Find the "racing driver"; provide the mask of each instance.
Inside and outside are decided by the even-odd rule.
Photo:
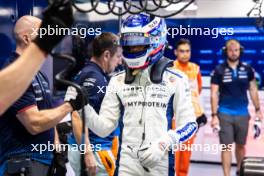
[[[187,78],[183,73],[172,68],[172,62],[163,56],[164,50],[166,46],[166,24],[164,19],[157,17],[141,13],[127,17],[122,24],[120,43],[123,49],[123,53],[126,64],[126,70],[113,76],[110,81],[98,115],[89,104],[85,106],[86,122],[86,126],[99,136],[103,137],[107,136],[120,124],[119,151],[116,166],[115,175],[124,176],[156,176],[175,175],[173,150],[176,145],[186,141],[194,135],[197,129],[196,119],[192,105],[190,91]],[[65,102],[74,99],[78,96],[75,88],[69,87],[65,97]],[[171,129],[173,116],[175,116],[177,128],[174,130]]]

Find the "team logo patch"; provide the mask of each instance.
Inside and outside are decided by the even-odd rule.
[[[125,78],[122,76],[118,76],[117,79],[118,82],[120,82]]]
[[[240,67],[241,72],[242,71],[245,71],[245,67]]]
[[[159,148],[163,151],[165,151],[167,146],[165,142],[160,142],[159,144]]]
[[[172,76],[169,78],[169,80],[172,84],[173,83],[176,81],[176,78]]]
[[[84,81],[95,83],[96,81],[96,79],[94,78],[89,78]]]

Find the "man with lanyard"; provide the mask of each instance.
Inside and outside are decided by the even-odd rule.
[[[96,134],[102,137],[108,136],[119,124],[120,128],[119,150],[116,164],[115,175],[137,176],[141,175],[152,176],[156,176],[175,175],[174,168],[174,157],[172,154],[173,145],[184,142],[193,136],[197,129],[194,112],[191,102],[191,97],[187,78],[180,72],[172,68],[167,67],[173,63],[168,59],[163,57],[163,53],[166,45],[166,33],[167,33],[165,20],[158,17],[143,14],[131,15],[124,20],[121,27],[121,38],[120,43],[123,48],[123,54],[127,67],[126,72],[122,72],[111,77],[99,114],[89,105],[85,106],[86,122],[86,126]],[[69,87],[64,100],[73,100],[78,94],[73,87]],[[177,126],[176,130],[172,130],[172,116],[176,117]]]
[[[200,127],[206,124],[207,120],[205,114],[204,116],[204,111],[200,103],[199,98],[200,94],[202,90],[202,79],[201,75],[200,68],[197,64],[190,62],[191,54],[191,44],[189,40],[187,39],[180,39],[177,43],[175,48],[174,53],[177,58],[174,62],[174,66],[177,70],[178,69],[184,73],[188,76],[190,86],[192,97],[192,102],[197,120],[198,126]],[[177,151],[175,155],[175,160],[176,175],[179,176],[187,176],[189,168],[191,155],[191,151],[187,149],[186,151]],[[184,143],[187,145],[192,145],[194,141],[195,137],[194,137]]]
[[[44,74],[40,72],[38,72],[32,81],[25,93],[1,116],[0,121],[0,175],[4,175],[6,176],[23,174],[29,176],[47,176],[53,159],[54,141],[55,135],[54,126],[62,120],[66,115],[74,110],[80,109],[80,103],[82,99],[80,96],[74,101],[62,103],[62,105],[52,109],[51,92],[49,88],[48,80]],[[33,29],[40,28],[41,20],[32,16],[23,16],[17,21],[14,29],[14,33],[17,45],[15,53],[10,57],[10,63],[19,57],[36,37],[36,34],[32,34]],[[44,149],[40,145],[45,145]],[[52,147],[50,150],[47,148]],[[51,46],[47,46],[48,49]]]
[[[237,40],[232,39],[227,41],[225,47],[223,48],[223,52],[226,58],[225,62],[217,66],[212,73],[211,78],[211,101],[212,119],[211,126],[218,129],[220,124],[219,138],[220,136],[220,143],[225,145],[226,147],[222,148],[221,156],[224,176],[230,176],[232,157],[231,145],[235,142],[235,154],[237,162],[237,175],[239,175],[240,166],[245,154],[245,147],[248,131],[250,116],[248,110],[248,103],[247,90],[249,90],[249,94],[255,108],[255,115],[257,123],[263,120],[263,117],[260,108],[258,91],[253,68],[249,65],[240,61],[240,57],[243,51],[243,48]]]
[[[99,113],[102,101],[104,97],[106,89],[108,85],[110,79],[109,74],[113,72],[117,66],[122,63],[122,49],[119,45],[119,40],[117,36],[109,32],[105,32],[95,38],[92,43],[92,57],[85,66],[79,73],[75,78],[75,82],[80,85],[85,87],[88,93],[88,100],[90,105],[94,108],[97,113]],[[115,168],[115,160],[114,155],[111,150],[113,145],[112,141],[113,141],[115,136],[117,136],[116,131],[114,131],[108,136],[103,138],[98,136],[89,129],[89,138],[87,135],[86,142],[87,147],[91,144],[92,148],[88,149],[85,154],[85,161],[87,169],[86,169],[90,176],[96,175],[97,176],[113,176]],[[72,141],[69,143],[81,143],[81,123],[78,123],[79,117],[73,112],[72,118],[73,124],[73,128],[74,136],[72,135],[69,140]],[[80,175],[80,155],[75,152],[69,151],[69,159],[72,166],[75,171],[75,175]]]

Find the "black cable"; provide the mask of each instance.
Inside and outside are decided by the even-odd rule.
[[[172,4],[174,3],[170,2],[167,1],[169,3],[166,5],[162,5],[162,3],[160,4],[156,4],[156,1],[154,1],[154,3],[157,7],[162,8],[166,8]],[[164,2],[165,2],[165,1],[161,1]],[[181,1],[183,0],[179,0]]]
[[[146,13],[147,13],[154,16],[163,18],[167,18],[178,14],[180,13],[193,3],[194,3],[195,0],[192,0],[190,1],[180,9],[177,11],[167,15],[162,15],[146,11]],[[140,9],[140,7],[139,7],[134,4],[131,5],[134,7]]]
[[[255,15],[257,15],[256,22],[256,28],[261,32],[263,32],[264,30],[264,19],[262,15],[262,8],[264,1],[264,0],[259,1],[261,0],[257,1],[255,1],[255,3],[253,7],[247,14],[248,17],[250,17],[251,13],[255,10],[256,10],[259,12]]]
[[[83,9],[81,9],[80,6],[79,8],[77,4],[76,6],[75,0],[72,0],[73,7],[78,11],[82,13],[89,13],[95,10],[97,7],[100,1],[100,0],[95,0],[95,1],[96,1],[96,4],[92,6],[92,8],[87,10]],[[92,1],[91,2],[91,4],[94,4],[92,3],[94,0],[90,0]]]
[[[116,0],[109,0],[107,4],[108,4],[108,8],[109,10],[105,12],[100,12],[99,9],[98,11],[96,7],[94,10],[95,12],[100,15],[107,15],[111,13],[116,6]],[[93,1],[91,1],[92,7],[93,5]],[[113,5],[110,4],[113,3]]]
[[[146,12],[154,12],[158,10],[160,5],[162,5],[162,1],[164,0],[152,0],[153,4],[157,4],[156,7],[152,9],[148,9],[146,6],[146,10],[145,8]],[[140,0],[140,5],[142,8],[141,2],[142,4],[142,0]],[[159,3],[158,5],[156,1],[160,2]]]
[[[253,11],[254,10],[257,8],[255,7],[259,4],[255,3],[257,4],[254,4],[253,8],[247,13],[248,18],[249,17]]]
[[[137,14],[143,12],[159,17],[164,18],[170,17],[176,15],[180,13],[184,10],[196,0],[191,0],[185,5],[180,9],[172,13],[165,15],[154,13],[155,12],[160,9],[164,9],[169,6],[173,4],[177,4],[181,2],[183,2],[183,0],[166,0],[167,4],[163,6],[162,2],[165,2],[165,0],[152,0],[153,4],[156,7],[152,8],[148,8],[149,2],[149,0],[139,0],[139,6],[133,3],[132,0],[125,0],[123,1],[123,5],[122,7],[118,7],[116,4],[116,0],[109,0],[107,1],[108,11],[104,12],[102,12],[98,10],[98,6],[100,2],[100,0],[91,0],[91,9],[86,10],[79,7],[78,6],[74,0],[72,0],[73,2],[73,7],[78,11],[84,13],[88,13],[94,11],[98,14],[102,15],[106,15],[111,13],[117,16],[122,16],[128,13],[131,14]],[[125,10],[120,12],[115,11],[115,8],[123,8]],[[137,9],[136,11],[131,9],[133,7]],[[53,0],[48,0],[51,1]]]
[[[132,6],[132,1],[131,3],[132,0],[125,0],[123,1],[123,5],[124,7],[127,2],[128,1],[128,7],[124,10],[126,11],[120,12],[115,12],[114,9],[110,12],[113,12],[111,13],[117,16],[122,16],[128,13]],[[108,4],[109,6],[109,3]]]
[[[57,59],[64,60],[68,61],[69,64],[60,72],[55,76],[55,80],[60,84],[74,87],[77,91],[77,92],[81,94],[82,97],[86,97],[85,96],[82,91],[81,87],[77,84],[68,80],[66,80],[66,77],[68,77],[68,74],[73,70],[76,65],[76,60],[74,57],[67,54],[56,53],[52,53],[53,58]],[[84,161],[84,154],[81,154],[81,160],[80,158],[81,168],[81,176],[86,176]],[[81,116],[82,120],[82,136],[84,136],[85,132],[85,112],[84,108],[82,110]],[[85,98],[82,98],[81,105],[82,103],[82,107],[83,107],[86,105]]]
[[[132,14],[138,14],[146,10],[148,4],[148,0],[141,0],[140,0],[140,4],[141,8],[136,8],[140,10],[136,11],[129,10],[132,8],[128,9],[127,8],[127,3],[126,2],[128,1],[125,0],[124,7],[127,11],[128,10],[129,13]],[[142,1],[143,1],[145,2],[143,3]],[[132,3],[131,6],[133,5]]]
[[[259,14],[258,14],[261,19],[262,17],[262,7],[264,0],[262,0],[259,7],[258,12],[259,10]]]
[[[247,14],[248,18],[254,10],[258,10],[258,14],[256,14],[260,17],[262,17],[262,13],[261,15],[262,11],[262,6],[264,1],[262,0],[261,1],[260,3],[260,1],[256,1],[254,5],[251,9]]]
[[[262,7],[264,0],[262,0],[259,6],[258,13],[259,11],[258,16],[258,18],[256,20],[257,27],[259,31],[263,32],[264,28],[264,18],[262,16]]]
[[[178,0],[174,2],[174,0],[165,0],[168,2],[172,4],[176,4],[182,2],[184,0]]]
[[[163,0],[158,4],[157,4],[155,0],[153,2],[155,6],[157,6],[159,8],[166,8],[167,6],[167,5],[171,5],[171,3],[168,3],[165,7],[164,5],[163,7],[162,2],[166,2]]]
[[[163,15],[157,14],[151,12],[147,12],[151,15],[152,15],[163,18],[168,18],[176,15],[182,12],[183,11],[193,3],[195,2],[195,0],[191,0],[191,1],[187,3],[187,4],[177,11],[173,13],[167,15]]]

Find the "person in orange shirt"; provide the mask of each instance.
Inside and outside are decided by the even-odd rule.
[[[195,112],[197,119],[198,126],[200,127],[206,124],[207,120],[205,114],[204,116],[204,111],[201,105],[200,106],[199,98],[202,88],[202,80],[201,75],[200,68],[197,64],[190,62],[191,54],[191,44],[189,40],[187,39],[180,39],[177,43],[174,52],[176,59],[174,62],[174,67],[179,70],[180,70],[185,73],[188,77],[192,95],[192,102]],[[176,151],[175,154],[175,165],[176,175],[179,176],[187,176],[188,174],[189,167],[190,163],[191,151],[187,150],[188,151]],[[193,144],[195,136],[185,143],[185,144],[189,145]]]

